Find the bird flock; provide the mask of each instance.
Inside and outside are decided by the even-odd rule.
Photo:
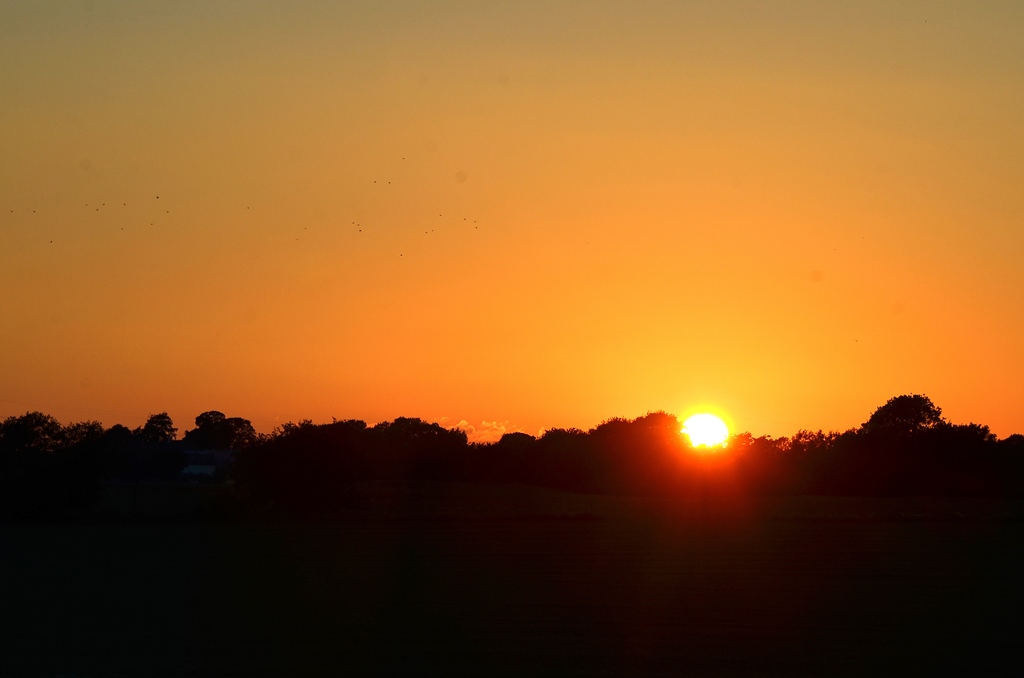
[[[449,215],[449,221],[442,223],[436,220],[445,218],[445,211],[439,211],[435,220],[424,217],[423,235],[428,237],[437,235],[454,222],[468,230],[479,230],[479,220],[466,215]],[[172,213],[165,197],[162,201],[161,194],[155,193],[149,201],[135,199],[131,206],[136,207],[139,202],[150,202],[139,222],[143,225],[156,226],[160,217],[166,217]],[[101,200],[81,203],[83,212],[103,215],[119,208],[123,210],[130,206],[127,200],[105,202]],[[378,224],[375,229],[360,219],[349,219],[347,225],[355,236],[380,230],[387,227]],[[29,209],[9,208],[3,211],[10,217],[16,218],[22,214],[45,216],[48,211],[44,206],[39,205]],[[395,186],[395,179],[372,179],[372,184],[380,187]],[[299,232],[293,232],[295,242],[301,241],[305,235],[309,235],[309,226],[304,224]],[[459,171],[456,175],[456,181],[461,184],[466,180],[465,172]],[[253,214],[252,205],[245,204],[243,212]],[[42,236],[50,245],[55,242],[52,235]],[[61,219],[68,217],[66,211],[60,210]],[[124,223],[124,219],[120,215],[116,215],[118,223]],[[396,251],[399,257],[405,257],[405,251]],[[126,226],[120,225],[119,230],[124,231]]]

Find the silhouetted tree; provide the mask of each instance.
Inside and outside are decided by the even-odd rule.
[[[903,395],[892,398],[877,409],[862,426],[862,430],[867,433],[878,433],[905,437],[919,431],[936,427],[943,423],[940,408],[934,405],[928,397],[923,395]]]
[[[656,411],[635,419],[611,418],[588,431],[552,428],[538,438],[522,433],[507,433],[497,443],[469,445],[465,433],[416,418],[399,418],[370,427],[357,419],[317,425],[308,420],[283,425],[268,435],[257,435],[250,421],[215,411],[202,412],[182,442],[191,449],[237,449],[233,476],[240,490],[260,504],[298,512],[334,511],[347,505],[351,484],[369,480],[459,480],[525,483],[578,492],[705,496],[712,492],[774,494],[1024,496],[1024,435],[1015,434],[999,441],[986,425],[948,423],[932,400],[922,395],[901,395],[878,407],[861,427],[843,432],[798,431],[789,439],[738,433],[719,454],[700,453],[688,444],[674,415]],[[167,480],[177,478],[184,461],[184,446],[175,444],[176,430],[167,413],[154,414],[134,432],[118,424],[106,430],[94,420],[63,425],[48,414],[32,412],[0,421],[0,516],[52,515],[89,506],[98,497],[101,478]]]
[[[456,429],[447,429],[436,423],[428,423],[418,418],[400,417],[391,422],[382,422],[369,429],[379,460],[388,475],[407,478],[438,479],[451,476],[462,469],[468,449],[466,432]]]
[[[736,434],[730,437],[724,454],[736,457],[740,484],[748,491],[759,494],[785,494],[800,491],[807,482],[799,465],[803,460],[803,443],[813,435],[801,430],[791,439],[784,438],[774,439],[768,436],[755,437],[747,432]]]
[[[5,420],[0,428],[0,436],[6,453],[14,455],[31,452],[36,453],[52,453],[64,442],[63,438],[64,430],[62,426],[54,417],[38,412],[29,412],[24,415],[16,417],[12,416]]]
[[[239,417],[229,418],[219,411],[208,411],[197,416],[195,420],[196,428],[185,433],[184,442],[193,449],[241,449],[255,442],[258,436],[250,421]]]
[[[177,431],[170,416],[165,412],[157,414],[154,414],[149,417],[146,422],[137,432],[141,440],[149,444],[165,444],[176,440]]]
[[[29,412],[24,415],[6,418],[0,425],[0,514],[29,517],[85,507],[98,496],[100,479],[106,471],[102,453],[103,427],[97,422],[83,422],[62,426],[54,417],[38,412]]]
[[[259,439],[237,454],[234,472],[237,484],[263,505],[273,505],[301,513],[334,510],[346,504],[344,489],[354,482],[366,480],[461,479],[469,477],[468,446],[465,432],[449,429],[414,418],[399,418],[390,422],[382,422],[369,429],[363,421],[335,421],[329,424],[316,425],[308,421],[286,424],[267,437]]]
[[[674,415],[659,411],[633,419],[615,418],[607,420],[588,432],[586,456],[594,491],[634,494],[662,494],[672,492],[685,468],[686,442],[681,434],[681,424]]]
[[[546,430],[537,442],[538,454],[528,482],[544,486],[579,492],[593,492],[597,490],[596,470],[592,464],[587,433],[577,428],[562,429],[554,428]]]
[[[1012,434],[999,442],[1000,447],[1010,453],[1024,455],[1024,434]]]
[[[531,472],[537,462],[538,445],[536,437],[523,432],[510,432],[504,434],[496,443],[479,445],[474,456],[474,470],[473,475],[475,479],[502,482],[530,482]]]
[[[104,477],[123,480],[134,479],[138,476],[139,449],[144,445],[131,429],[119,424],[115,424],[104,432],[102,448],[103,452],[103,465],[106,470]]]

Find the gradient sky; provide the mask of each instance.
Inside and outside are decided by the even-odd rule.
[[[856,427],[892,395],[924,392],[956,423],[985,422],[1000,436],[1024,431],[1024,6],[1008,2],[360,2],[2,1],[0,15],[0,417],[38,408],[62,419],[138,425],[151,413],[168,410],[182,430],[204,409],[247,417],[264,432],[287,420],[415,416],[487,432],[595,425],[607,417],[713,408],[755,435]]]

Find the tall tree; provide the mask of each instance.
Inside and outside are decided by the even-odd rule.
[[[138,431],[139,437],[145,442],[151,444],[164,444],[175,440],[177,435],[177,429],[173,424],[171,417],[165,412],[151,415],[143,426]]]
[[[894,397],[878,408],[861,427],[864,432],[886,434],[900,437],[904,437],[920,431],[937,427],[944,423],[941,410],[927,396],[914,394]]]
[[[250,445],[258,438],[254,428],[249,420],[238,417],[228,418],[220,411],[206,411],[195,418],[196,428],[186,432],[184,439],[193,449],[239,449]]]

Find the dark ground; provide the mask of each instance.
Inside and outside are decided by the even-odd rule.
[[[942,675],[1023,675],[1024,503],[983,500],[796,498],[750,501],[693,501],[673,506],[658,501],[572,495],[517,486],[369,485],[352,490],[352,511],[332,522],[197,522],[167,519],[143,524],[116,516],[73,523],[0,525],[1,676],[435,675],[440,676],[814,676],[887,674]]]

